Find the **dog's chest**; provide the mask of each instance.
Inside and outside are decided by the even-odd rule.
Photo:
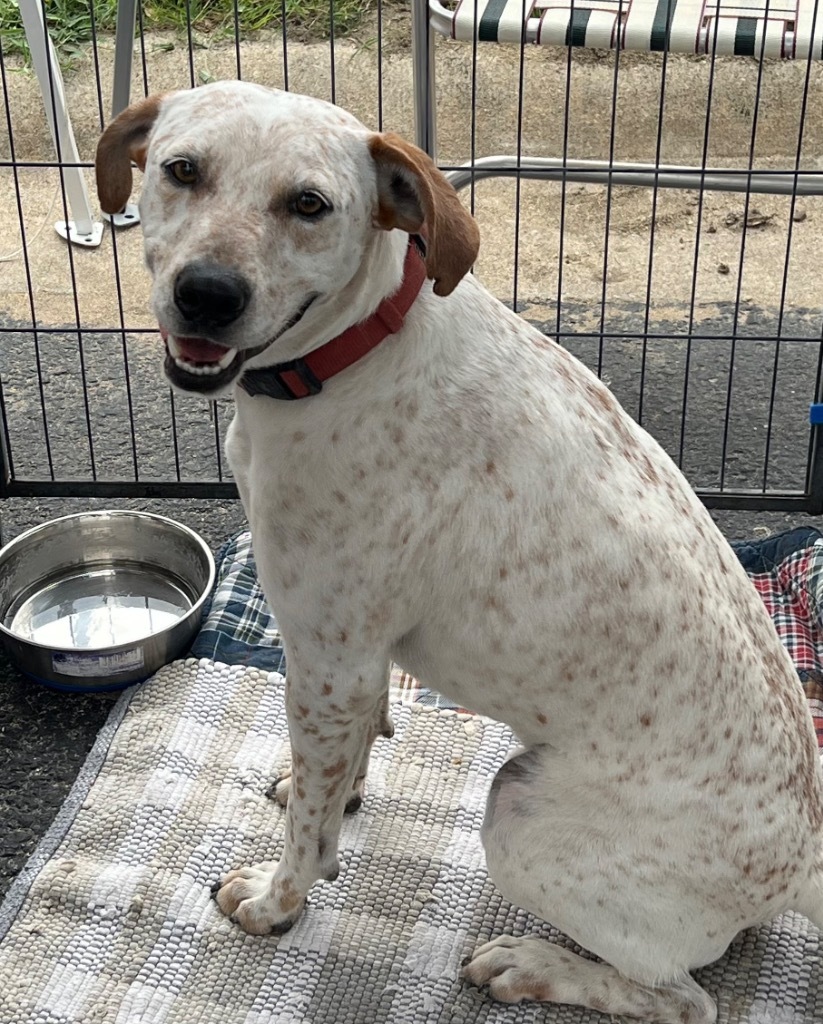
[[[344,408],[327,420],[319,401],[287,415],[267,402],[268,423],[242,409],[232,425],[226,453],[238,481],[254,539],[255,552],[264,590],[278,617],[288,617],[295,608],[306,621],[335,620],[351,637],[366,619],[373,619],[376,605],[407,603],[415,587],[414,552],[433,515],[437,472],[425,458],[426,444],[413,440],[413,431],[382,409],[346,416]]]

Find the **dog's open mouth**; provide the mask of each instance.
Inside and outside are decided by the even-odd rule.
[[[208,392],[224,386],[234,379],[240,370],[243,359],[238,349],[226,347],[204,338],[174,336],[161,328],[161,335],[166,344],[165,372],[170,381],[187,390]]]
[[[255,348],[243,350],[222,345],[203,337],[173,335],[161,325],[160,332],[166,346],[165,373],[170,382],[185,390],[204,393],[216,391],[231,383],[240,373],[246,360],[260,354],[282,336],[285,332],[298,323],[318,296],[314,292],[301,306],[273,338]]]
[[[167,343],[169,352],[178,368],[192,374],[213,376],[229,368],[238,354],[238,350],[226,347],[202,338],[179,337],[167,336]]]

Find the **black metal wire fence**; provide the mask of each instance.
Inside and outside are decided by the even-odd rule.
[[[231,405],[175,396],[163,382],[156,325],[150,322],[138,230],[102,224],[91,200],[91,229],[84,221],[82,187],[93,197],[90,167],[99,130],[129,98],[236,76],[324,97],[349,108],[373,129],[393,129],[418,140],[462,188],[485,238],[476,273],[493,291],[595,368],[627,408],[671,453],[708,505],[715,507],[823,511],[823,461],[815,406],[823,402],[823,283],[817,264],[822,238],[823,41],[813,0],[792,6],[794,21],[770,0],[739,10],[726,0],[722,18],[703,15],[694,54],[676,52],[677,0],[652,5],[647,47],[628,34],[629,0],[578,0],[577,7],[462,0],[463,28],[453,28],[454,4],[366,2],[354,12],[332,1],[310,25],[300,4],[284,1],[264,25],[247,30],[238,0],[199,21],[204,6],[186,2],[182,28],[152,22],[152,5],[121,3],[117,37],[101,23],[93,1],[88,6],[89,38],[62,59],[64,90],[56,62],[31,66],[12,13],[0,14],[0,72],[4,117],[0,132],[0,208],[5,226],[0,263],[0,494],[12,496],[227,496],[236,493],[221,453]],[[19,0],[33,56],[32,12],[50,14],[39,0]],[[77,230],[80,244],[69,243],[53,228],[52,218]],[[730,53],[720,52],[730,18],[735,21]],[[42,50],[56,26],[38,21]],[[809,38],[810,59],[792,59],[802,52],[801,27]],[[621,31],[602,34],[607,15]],[[58,128],[63,107],[72,133]]]

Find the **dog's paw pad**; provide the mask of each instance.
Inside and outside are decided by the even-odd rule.
[[[272,935],[282,935],[290,931],[296,922],[297,918],[295,918],[282,921],[271,926],[270,933]]]
[[[354,814],[359,810],[363,802],[363,798],[358,792],[347,801],[344,810],[345,814]]]
[[[265,796],[269,799],[276,801],[279,805],[284,807],[287,805],[291,788],[291,771],[285,771],[274,780],[265,792]]]

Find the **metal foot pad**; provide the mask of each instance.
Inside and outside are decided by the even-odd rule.
[[[79,246],[92,248],[101,245],[104,227],[103,222],[93,222],[91,232],[78,233],[74,221],[57,221],[54,226],[56,231],[64,240],[69,241]]]
[[[118,229],[130,227],[139,224],[140,220],[139,211],[136,204],[129,203],[120,211],[112,215],[104,213],[101,215],[111,223],[113,227]]]

